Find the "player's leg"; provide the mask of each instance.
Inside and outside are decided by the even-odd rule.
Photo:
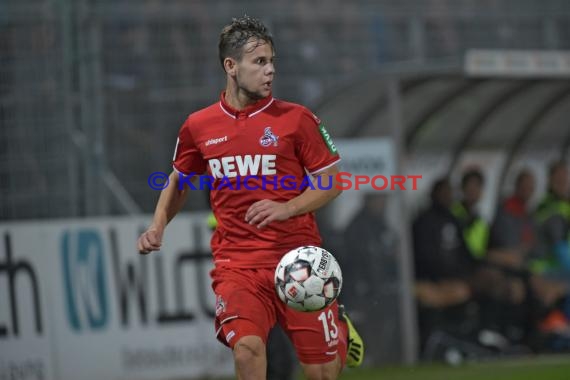
[[[267,284],[255,282],[258,277],[254,270],[237,270],[225,268],[217,268],[210,273],[214,281],[212,286],[216,295],[216,317],[215,322],[217,339],[233,350],[234,359],[237,377],[241,380],[249,380],[266,379],[266,342],[270,328],[275,324],[275,313],[271,305],[271,293],[267,291]]]
[[[347,348],[347,338],[348,328],[347,324],[339,319],[337,302],[322,310],[315,312],[302,312],[296,311],[282,304],[278,312],[278,320],[292,341],[304,372],[307,379],[312,380],[336,379],[345,363]]]
[[[238,380],[264,380],[266,377],[266,370],[267,366],[265,344],[259,336],[250,335],[243,337],[236,342],[233,348],[233,353],[236,372]]]
[[[269,333],[268,341],[266,346],[267,356],[267,379],[274,380],[293,380],[298,366],[294,351],[288,338],[280,326],[275,325]]]
[[[316,364],[309,364],[301,363],[302,368],[305,376],[308,380],[336,380],[338,377],[342,369],[342,361],[339,355],[337,355],[334,360],[326,363]]]
[[[308,379],[335,379],[341,371],[344,363],[349,367],[356,367],[362,364],[364,356],[364,344],[362,339],[344,309],[344,305],[339,305],[338,308],[339,323],[341,327],[345,332],[345,336],[347,336],[347,344],[346,349],[341,350],[334,361],[321,364],[302,364],[305,375]],[[345,360],[340,359],[342,354],[345,359]]]

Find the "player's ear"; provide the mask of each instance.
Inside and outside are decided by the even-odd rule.
[[[223,65],[225,70],[227,74],[231,76],[235,76],[236,72],[237,63],[234,59],[230,57],[226,57],[223,62]]]

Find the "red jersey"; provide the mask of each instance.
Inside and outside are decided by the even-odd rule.
[[[328,134],[317,117],[303,106],[274,99],[271,95],[240,111],[236,110],[226,103],[223,92],[220,102],[191,114],[180,129],[173,164],[174,170],[186,175],[207,173],[212,179],[210,197],[212,208],[218,223],[211,241],[215,264],[237,267],[274,267],[285,253],[294,248],[304,245],[321,245],[321,240],[313,212],[297,216],[281,222],[275,221],[261,229],[244,221],[246,212],[253,203],[263,199],[285,202],[301,194],[304,190],[300,185],[305,181],[307,173],[315,174],[339,162],[340,158]],[[208,185],[202,178],[194,186]]]

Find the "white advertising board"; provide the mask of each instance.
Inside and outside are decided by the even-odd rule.
[[[378,191],[384,191],[377,189],[385,186],[385,191],[390,191],[392,186],[392,178],[395,174],[395,153],[392,140],[387,138],[357,138],[353,139],[338,139],[334,141],[341,157],[340,169],[343,174],[341,186],[350,191],[355,190],[367,192]],[[361,182],[357,184],[357,177],[361,177]],[[371,184],[373,180],[376,187],[376,189]],[[366,181],[365,177],[371,182],[363,183]]]
[[[370,138],[340,139],[335,139],[335,144],[341,157],[340,168],[342,175],[340,185],[344,190],[343,195],[333,202],[331,206],[334,211],[334,217],[331,223],[333,227],[341,230],[344,229],[362,205],[364,195],[370,193],[379,193],[384,192],[389,195],[393,176],[396,169],[395,152],[392,140],[388,138],[368,137]],[[373,180],[376,187],[387,186],[384,190],[375,189],[372,185]]]
[[[570,76],[570,51],[527,50],[485,49],[472,49],[466,52],[465,61],[465,71],[467,75],[476,77],[481,76],[524,77],[536,78],[539,77],[559,77],[564,78]]]
[[[0,380],[20,379],[87,380],[165,379],[228,375],[234,373],[230,350],[215,340],[213,324],[214,298],[208,273],[212,266],[208,247],[210,234],[203,215],[190,216],[181,214],[167,227],[162,250],[146,256],[139,255],[136,249],[136,238],[149,222],[149,218],[112,218],[0,224]]]

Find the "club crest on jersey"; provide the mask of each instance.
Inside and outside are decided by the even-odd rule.
[[[263,136],[259,139],[261,146],[266,147],[268,147],[273,144],[273,146],[277,146],[279,136],[276,136],[271,130],[271,126],[270,128],[269,126],[265,128]]]
[[[222,297],[219,295],[217,295],[216,305],[215,312],[216,316],[218,316],[222,313],[226,311],[226,304]]]

